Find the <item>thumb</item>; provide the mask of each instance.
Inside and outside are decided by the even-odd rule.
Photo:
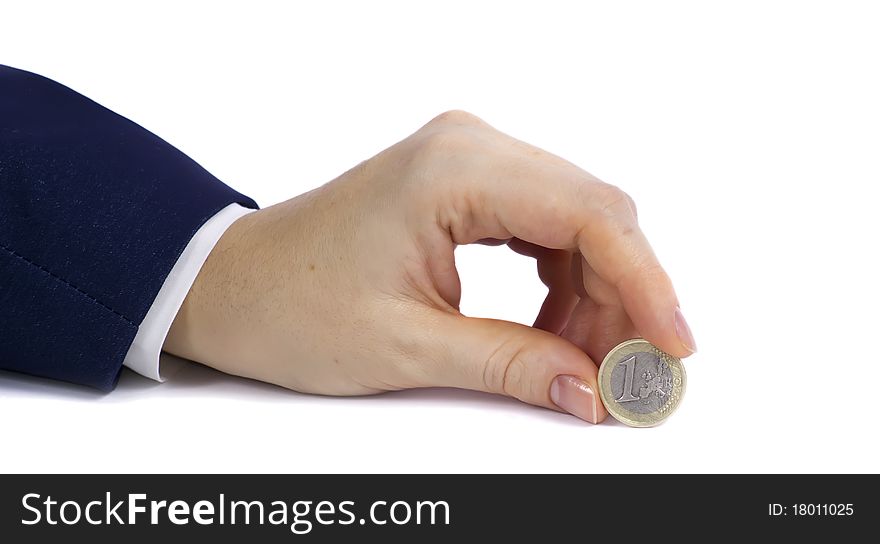
[[[596,364],[579,348],[565,339],[545,331],[516,323],[491,319],[465,317],[444,312],[435,326],[436,337],[443,341],[436,359],[439,364],[431,385],[456,387],[506,395],[530,404],[567,412],[591,423],[600,423],[607,415],[598,393]]]

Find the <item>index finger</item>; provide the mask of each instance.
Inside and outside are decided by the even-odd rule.
[[[476,239],[516,237],[545,247],[559,249],[578,249],[598,275],[618,290],[622,305],[640,334],[661,349],[675,356],[687,356],[695,351],[695,343],[682,314],[671,280],[661,265],[638,223],[634,207],[629,196],[617,187],[607,184],[563,159],[518,141],[513,145],[504,142],[505,135],[498,133],[500,140],[481,152],[493,155],[489,161],[484,155],[469,162],[476,170],[466,191],[476,191],[471,206],[466,240],[456,240],[457,243],[468,243]]]

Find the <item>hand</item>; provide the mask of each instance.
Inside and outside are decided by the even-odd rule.
[[[454,111],[442,114],[409,137],[316,190],[240,218],[226,232],[208,258],[171,328],[164,350],[229,373],[274,383],[297,391],[331,395],[361,395],[416,387],[449,386],[509,395],[532,404],[571,413],[596,424],[608,415],[597,395],[597,364],[617,342],[640,335],[674,356],[688,356],[695,348],[671,283],[637,224],[636,208],[630,196],[560,158],[505,135],[471,114]],[[540,277],[550,290],[533,327],[498,320],[464,317],[459,311],[461,287],[453,255],[457,244],[506,242],[512,250],[536,258]]]

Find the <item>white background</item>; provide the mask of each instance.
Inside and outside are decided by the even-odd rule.
[[[880,191],[880,18],[873,2],[445,2],[248,2],[236,7],[215,2],[81,3],[7,2],[0,11],[0,62],[53,77],[145,126],[183,150],[223,180],[267,205],[316,187],[405,136],[439,112],[453,108],[467,109],[507,132],[565,157],[626,190],[638,201],[642,225],[675,282],[701,351],[686,361],[690,388],[679,412],[659,428],[639,430],[611,422],[594,427],[567,416],[491,395],[449,390],[410,391],[373,398],[337,399],[308,396],[228,376],[188,363],[167,367],[168,383],[158,385],[127,371],[112,394],[0,372],[0,471],[463,472],[878,472],[878,401],[878,210]],[[530,261],[503,248],[465,247],[457,251],[464,284],[464,312],[531,323],[544,293]]]

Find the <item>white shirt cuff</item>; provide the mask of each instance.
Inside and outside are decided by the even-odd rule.
[[[174,319],[197,276],[213,248],[230,225],[239,218],[254,211],[234,203],[227,206],[202,225],[187,245],[167,277],[137,332],[135,338],[126,355],[122,365],[144,376],[159,381],[163,381],[160,372],[160,356],[163,344]]]

